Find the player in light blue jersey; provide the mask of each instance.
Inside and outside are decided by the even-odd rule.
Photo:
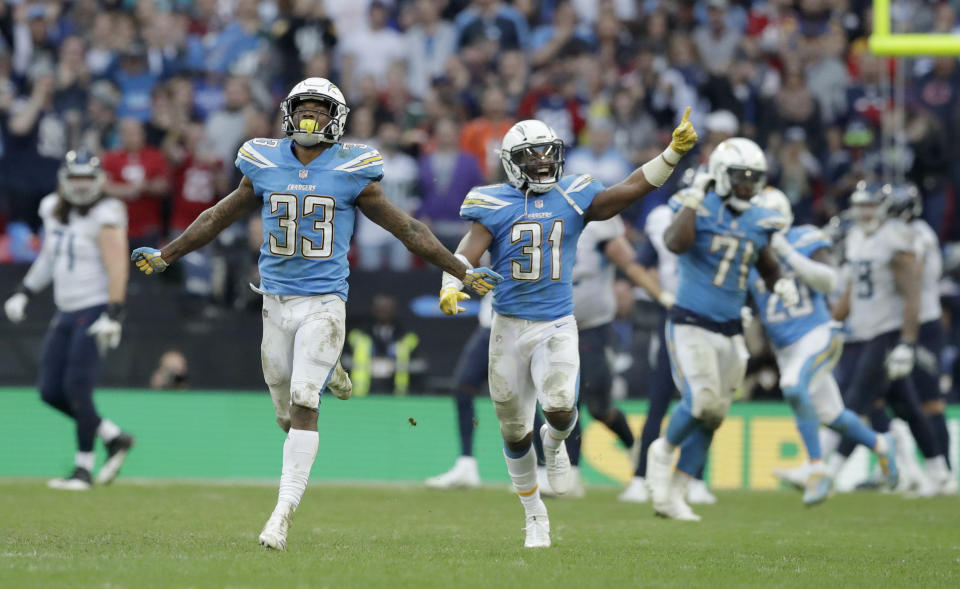
[[[491,289],[501,277],[485,268],[470,269],[446,250],[425,225],[409,216],[386,199],[379,182],[382,176],[382,158],[376,150],[363,145],[339,143],[349,110],[339,89],[324,78],[310,78],[295,85],[281,105],[284,139],[250,139],[239,149],[236,164],[244,175],[237,189],[213,207],[203,212],[185,232],[163,249],[138,248],[131,257],[146,274],[162,271],[171,263],[206,244],[229,225],[259,210],[263,221],[263,239],[259,264],[261,283],[255,290],[264,296],[261,356],[264,376],[274,402],[278,424],[288,433],[284,446],[278,503],[258,539],[262,546],[284,550],[290,520],[303,495],[318,448],[317,415],[322,391],[327,388],[342,400],[350,396],[352,387],[338,360],[344,343],[348,267],[347,256],[357,209],[400,239],[412,252],[463,280],[465,284],[481,295]]]
[[[694,146],[697,138],[686,111],[667,150],[616,185],[606,188],[588,175],[563,176],[563,143],[552,129],[539,120],[517,122],[505,135],[499,152],[509,183],[474,188],[464,199],[460,216],[473,222],[456,253],[467,263],[476,264],[485,251],[490,250],[491,266],[506,278],[494,289],[494,312],[489,349],[488,384],[500,425],[508,471],[526,512],[526,547],[550,546],[548,515],[537,486],[536,457],[532,449],[534,414],[538,399],[547,421],[539,431],[543,445],[548,479],[554,491],[563,495],[570,487],[570,462],[563,442],[577,424],[576,401],[579,377],[578,330],[575,322],[572,277],[579,237],[586,223],[609,218],[665,182],[682,156]],[[440,296],[441,310],[450,315],[462,310],[456,304],[465,297],[459,280],[445,274]]]
[[[776,294],[769,292],[756,270],[751,270],[748,281],[751,295],[758,309],[758,314],[772,342],[780,371],[780,387],[794,414],[797,428],[807,450],[810,466],[804,488],[803,502],[809,506],[826,500],[832,482],[826,471],[818,433],[820,423],[878,453],[878,461],[891,488],[896,487],[898,474],[892,437],[888,434],[880,435],[862,423],[855,413],[845,408],[839,388],[832,372],[842,352],[842,339],[832,320],[825,295],[834,291],[838,283],[838,275],[829,262],[830,241],[822,231],[810,225],[792,226],[793,216],[789,200],[782,192],[774,188],[767,188],[753,200],[757,206],[778,212],[786,221],[787,231],[773,234],[770,245],[788,273],[796,278],[799,301],[794,307],[786,307]]]
[[[673,377],[683,399],[672,413],[666,433],[651,444],[648,452],[647,479],[655,514],[668,518],[693,521],[700,519],[684,500],[689,479],[703,466],[714,432],[726,415],[736,390],[742,386],[748,355],[742,334],[741,310],[746,298],[748,272],[754,265],[769,286],[789,307],[798,301],[794,281],[781,277],[780,267],[768,244],[770,234],[783,227],[784,219],[773,211],[751,206],[751,200],[765,184],[767,166],[765,156],[756,144],[745,138],[734,138],[721,142],[710,155],[707,172],[693,182],[697,190],[680,192],[670,201],[675,213],[663,236],[667,248],[678,255],[678,286],[676,300],[667,317],[666,336]],[[671,474],[674,449],[682,446],[676,471]]]

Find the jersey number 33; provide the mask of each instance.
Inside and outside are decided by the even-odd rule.
[[[269,198],[270,213],[277,216],[280,231],[279,235],[271,231],[269,237],[269,249],[273,255],[288,257],[296,255],[297,251],[306,259],[321,259],[330,258],[333,252],[334,230],[333,221],[337,202],[333,197],[321,195],[307,195],[302,198],[302,210],[300,206],[301,199],[297,195],[289,193],[272,193]],[[302,229],[300,219],[307,221]]]

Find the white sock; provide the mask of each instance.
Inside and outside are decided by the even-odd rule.
[[[523,505],[526,515],[535,515],[546,514],[546,508],[541,499],[537,481],[537,464],[536,455],[531,446],[525,454],[518,458],[512,458],[504,452],[506,464],[515,490]]]
[[[576,425],[578,417],[578,413],[575,409],[573,418],[565,429],[561,430],[558,429],[548,422],[546,423],[547,429],[547,434],[543,440],[543,446],[545,450],[550,450],[555,452],[564,441],[570,434]]]
[[[946,479],[950,476],[949,470],[947,466],[944,455],[940,455],[925,461],[925,470],[932,480],[939,482]]]
[[[107,443],[118,437],[121,433],[121,429],[113,422],[106,418],[102,418],[96,432],[97,436]]]
[[[92,452],[82,452],[78,451],[75,455],[75,466],[86,469],[88,471],[92,471],[94,466],[95,458],[95,454]]]
[[[822,456],[827,457],[834,453],[838,448],[842,438],[838,432],[826,427],[821,427],[819,430],[819,436],[822,453]]]
[[[318,450],[319,440],[318,432],[306,430],[290,429],[283,448],[283,459],[282,472],[279,489],[277,509],[292,512],[297,508],[306,488],[312,466]]]
[[[827,474],[832,479],[836,479],[846,462],[847,458],[838,453],[834,453],[827,459]]]

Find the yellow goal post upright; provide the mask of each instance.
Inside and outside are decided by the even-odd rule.
[[[873,0],[873,30],[868,40],[868,46],[871,52],[879,56],[903,57],[920,56],[960,56],[960,35],[947,34],[901,33],[891,33],[891,24],[890,5],[892,0]]]

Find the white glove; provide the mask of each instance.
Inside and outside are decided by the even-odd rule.
[[[786,258],[793,250],[792,246],[789,243],[782,232],[776,232],[771,235],[769,245],[776,255],[781,258]]]
[[[747,306],[742,306],[740,312],[742,325],[745,330],[749,329],[753,322],[755,318],[753,312],[751,308]]]
[[[666,309],[670,309],[676,302],[676,298],[674,294],[668,291],[663,290],[660,294],[658,298],[658,303]]]
[[[118,347],[121,339],[122,327],[120,322],[112,318],[104,311],[98,318],[88,329],[87,333],[95,338],[98,349],[101,356],[105,356],[109,350],[114,349]]]
[[[905,343],[899,343],[888,355],[885,362],[888,378],[891,380],[898,380],[906,377],[913,371],[915,360],[915,348],[911,344]]]
[[[25,309],[29,300],[28,296],[21,292],[14,294],[5,301],[4,306],[4,310],[7,317],[12,323],[19,323],[25,319]]]
[[[799,303],[799,293],[796,284],[792,278],[779,278],[774,286],[774,293],[778,296],[785,307],[793,307]]]

